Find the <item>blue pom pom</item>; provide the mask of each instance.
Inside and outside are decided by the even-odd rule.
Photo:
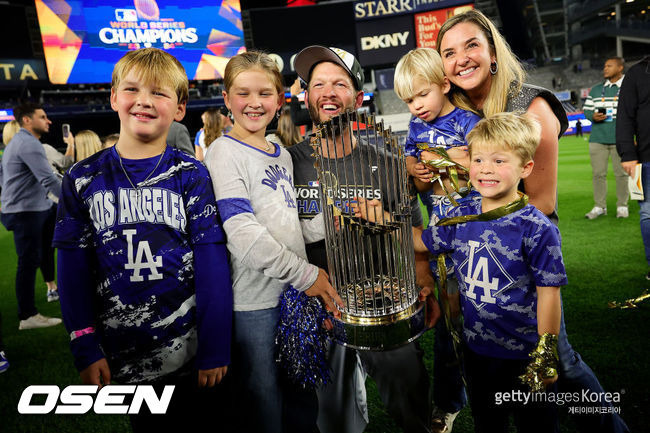
[[[330,376],[326,355],[328,346],[328,340],[326,331],[322,326],[324,320],[328,317],[326,312],[317,299],[308,296],[292,287],[284,291],[280,301],[280,320],[276,343],[278,347],[278,361],[282,366],[291,381],[306,388],[314,388],[328,383]]]

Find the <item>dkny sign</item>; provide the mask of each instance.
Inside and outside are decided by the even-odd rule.
[[[357,51],[360,63],[367,67],[385,64],[393,64],[397,62],[400,57],[415,47],[415,40],[413,20],[411,16],[399,16],[397,17],[357,22]]]
[[[407,38],[410,32],[408,30],[404,32],[399,32],[375,36],[362,37],[360,40],[361,42],[361,50],[364,51],[393,47],[406,46]]]

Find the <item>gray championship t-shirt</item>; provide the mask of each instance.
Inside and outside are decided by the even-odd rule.
[[[393,207],[393,203],[385,204],[382,198],[392,196],[391,191],[394,171],[392,167],[396,167],[397,157],[393,154],[375,146],[364,143],[358,143],[351,154],[339,159],[337,165],[339,169],[338,190],[334,195],[334,203],[346,212],[349,200],[356,196],[363,197],[367,199],[381,199],[385,207]],[[292,158],[294,169],[294,181],[296,192],[298,214],[301,219],[310,219],[320,212],[320,189],[314,163],[313,150],[309,143],[309,139],[287,148]],[[321,241],[306,245],[307,254],[309,262],[324,269],[328,269],[325,242]],[[412,226],[421,226],[423,221],[417,197],[414,193],[411,200]],[[360,166],[366,169],[362,171],[356,170]],[[355,164],[353,169],[352,161],[362,161]],[[323,166],[328,167],[327,158]]]

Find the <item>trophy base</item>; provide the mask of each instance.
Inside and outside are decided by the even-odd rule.
[[[334,326],[332,331],[335,342],[344,346],[360,350],[369,350],[378,351],[394,349],[412,342],[426,331],[425,318],[426,309],[424,302],[417,302],[408,309],[399,313],[375,318],[368,318],[343,314],[341,320],[331,318]]]

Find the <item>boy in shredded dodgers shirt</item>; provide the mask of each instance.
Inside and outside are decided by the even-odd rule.
[[[567,284],[558,229],[534,206],[527,204],[527,197],[517,191],[519,180],[529,175],[533,166],[533,156],[540,138],[540,126],[524,114],[500,113],[478,123],[468,136],[470,156],[470,181],[481,195],[451,209],[447,217],[420,233],[414,229],[413,237],[416,251],[428,250],[434,254],[449,253],[455,265],[459,283],[464,324],[464,360],[476,432],[507,432],[512,411],[518,432],[559,432],[557,410],[553,405],[538,402],[497,404],[495,397],[498,393],[529,392],[519,376],[527,375],[536,385],[539,392],[557,381],[557,341],[560,330],[561,305],[560,286]],[[358,213],[365,218],[365,207],[361,198]]]
[[[405,147],[407,170],[413,179],[422,201],[426,206],[430,224],[434,224],[445,216],[452,204],[447,192],[456,200],[461,198],[454,190],[446,169],[441,167],[436,175],[440,176],[439,181],[434,181],[432,170],[420,161],[441,160],[440,156],[430,151],[418,149],[418,143],[428,144],[430,148],[440,148],[445,150],[452,161],[465,167],[469,165],[466,136],[480,119],[475,113],[455,107],[447,97],[450,87],[449,79],[445,77],[442,59],[436,50],[429,48],[418,48],[408,52],[398,62],[395,72],[395,92],[407,105],[413,117],[410,122]],[[455,358],[451,335],[444,320],[439,320],[435,327],[433,400],[435,404],[432,420],[432,433],[451,430],[456,416],[466,404],[466,397],[458,363]],[[447,258],[447,299],[451,308],[447,313],[458,315],[458,297],[457,284],[451,259]],[[430,262],[431,269],[438,280],[437,259]],[[459,177],[458,188],[467,187],[467,181]]]
[[[75,364],[85,384],[106,385],[113,378],[121,383],[135,384],[176,385],[167,416],[131,417],[134,430],[150,430],[157,425],[165,430],[184,426],[188,415],[198,410],[196,368],[198,372],[198,386],[213,386],[224,378],[230,358],[232,291],[224,234],[220,225],[210,178],[206,168],[191,156],[166,145],[166,137],[171,121],[183,119],[188,96],[188,81],[183,67],[174,57],[158,49],[148,48],[127,53],[114,67],[110,103],[121,118],[120,136],[117,144],[74,165],[64,178],[62,196],[59,205],[54,243],[58,248],[59,284],[64,323],[70,335]]]

